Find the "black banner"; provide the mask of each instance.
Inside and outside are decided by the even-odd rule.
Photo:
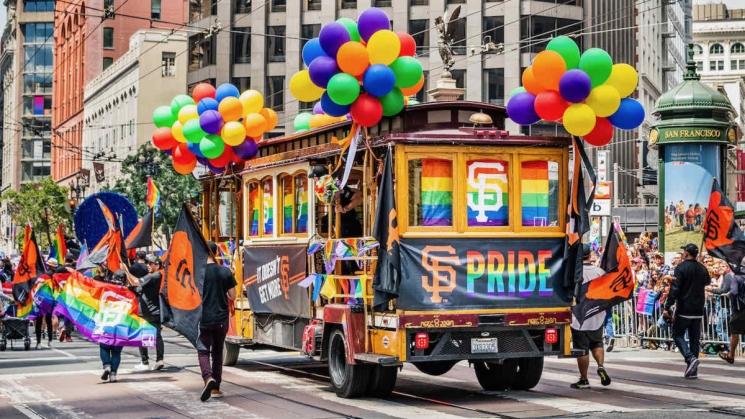
[[[562,259],[564,252],[564,238],[547,239],[401,239],[401,250],[402,282],[397,306],[401,309],[416,310],[451,309],[542,308],[569,306],[567,302],[560,298],[563,279]]]
[[[293,246],[285,245],[267,247],[252,247],[244,249],[243,264],[244,283],[247,284],[248,296],[251,310],[255,313],[264,314],[275,314],[287,316],[308,318],[310,314],[308,289],[296,285],[307,277],[307,246]]]

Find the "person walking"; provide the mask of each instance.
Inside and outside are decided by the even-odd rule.
[[[225,338],[228,330],[229,316],[229,300],[235,300],[237,283],[232,272],[229,268],[222,266],[215,261],[214,256],[217,252],[217,244],[211,241],[207,243],[211,251],[205,269],[204,285],[202,296],[202,315],[200,326],[199,339],[205,349],[198,351],[198,358],[203,380],[205,384],[200,397],[201,401],[206,401],[213,397],[222,397],[223,393],[220,389],[222,374],[223,350]]]
[[[129,267],[129,271],[132,275],[138,279],[144,277],[149,273],[148,266],[146,258],[147,254],[144,250],[138,250],[136,253],[136,259],[134,263]]]
[[[121,264],[120,269],[126,273],[128,282],[132,290],[138,297],[140,316],[156,328],[156,361],[154,369],[159,370],[163,369],[164,365],[164,343],[162,337],[162,328],[160,316],[160,300],[159,296],[162,280],[162,275],[160,271],[161,262],[158,256],[149,254],[146,258],[148,274],[140,278],[138,278],[129,270],[125,264]],[[141,363],[135,366],[135,371],[145,371],[150,370],[149,359],[149,353],[147,348],[141,347],[139,350],[141,357]]]
[[[733,364],[736,351],[740,343],[739,335],[745,334],[745,278],[741,275],[732,275],[730,279],[729,290],[727,294],[730,300],[731,311],[729,321],[729,338],[730,344],[729,351],[724,351],[719,353],[719,357],[726,361],[729,364]]]
[[[103,372],[101,376],[101,381],[117,382],[117,374],[121,359],[122,346],[115,346],[101,343],[99,344],[100,352],[100,356],[103,366]],[[122,270],[117,270],[107,282],[120,286],[124,286],[127,279],[127,274]]]
[[[603,337],[603,326],[606,315],[604,312],[600,312],[585,320],[581,325],[576,317],[572,315],[571,333],[574,348],[590,352],[598,365],[597,372],[603,386],[607,386],[611,384],[611,379],[603,365],[604,360]],[[583,244],[583,283],[589,282],[606,274],[602,269],[592,264],[590,259],[591,251],[589,245]],[[576,383],[572,383],[570,387],[576,389],[590,389],[590,384],[587,376],[590,362],[588,353],[577,358],[578,367],[580,374],[580,378]]]
[[[663,314],[664,318],[673,318],[672,328],[674,341],[686,363],[684,378],[697,379],[698,358],[700,349],[701,325],[705,307],[705,287],[711,283],[711,279],[706,268],[696,260],[699,250],[695,244],[689,243],[683,247],[683,260],[675,269],[668,296],[665,302]],[[686,332],[688,333],[689,341],[685,341]],[[674,316],[671,314],[673,305],[675,308]]]

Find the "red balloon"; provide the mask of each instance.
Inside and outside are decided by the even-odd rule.
[[[416,53],[416,43],[413,37],[409,34],[405,32],[396,32],[396,34],[399,39],[401,47],[398,57],[405,56],[411,56],[413,57]]]
[[[210,97],[214,99],[216,95],[216,88],[210,84],[206,83],[199,83],[194,89],[192,95],[193,98],[197,103],[204,98]]]
[[[237,156],[238,155],[233,154],[232,162],[236,165],[240,165],[244,163],[246,161]]]
[[[192,161],[196,161],[196,156],[192,153],[189,150],[186,143],[179,143],[178,146],[173,149],[172,156],[173,160],[177,163],[184,165],[189,165]]]
[[[212,159],[209,159],[209,161],[212,165],[216,167],[221,168],[225,167],[232,162],[234,155],[233,151],[231,146],[225,145],[225,148],[222,154],[216,158]]]
[[[564,112],[568,107],[568,103],[564,100],[559,92],[555,90],[545,90],[537,95],[534,104],[535,111],[543,120],[550,121],[555,121],[563,117]]]
[[[612,140],[614,131],[613,125],[611,123],[607,118],[597,117],[596,120],[596,124],[593,130],[588,134],[583,137],[590,145],[598,147],[605,146]]]
[[[153,145],[157,148],[161,150],[168,150],[173,148],[180,144],[177,140],[173,137],[171,129],[167,127],[162,127],[155,130],[152,136]]]
[[[383,107],[378,99],[367,94],[361,94],[358,98],[351,106],[350,113],[354,121],[361,126],[366,127],[370,127],[376,125],[381,119],[383,115]]]

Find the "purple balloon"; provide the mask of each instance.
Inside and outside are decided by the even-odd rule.
[[[163,150],[163,152],[170,156],[172,155],[172,149],[166,149],[168,150]]]
[[[240,158],[244,160],[248,160],[252,158],[257,154],[258,150],[258,146],[255,140],[248,138],[245,141],[238,145],[233,147],[233,153]]]
[[[313,112],[313,114],[323,114],[324,112],[320,101],[314,105]],[[326,93],[325,91],[324,94]]]
[[[200,126],[202,130],[209,134],[219,134],[224,124],[223,118],[221,114],[217,111],[213,110],[207,110],[200,116],[199,120]]]
[[[386,13],[382,10],[378,8],[368,8],[359,15],[358,22],[358,30],[361,37],[366,43],[374,33],[380,30],[391,30],[390,20]]]
[[[197,162],[202,165],[205,166],[206,166],[209,164],[209,160],[207,158],[203,157],[197,157]]]
[[[559,85],[559,91],[561,95],[566,101],[574,103],[580,103],[588,97],[592,89],[592,83],[590,78],[584,71],[577,69],[572,69],[568,71],[561,77]]]
[[[206,166],[208,167],[210,171],[216,174],[220,174],[224,172],[225,170],[224,166],[223,168],[217,167],[213,165],[208,161]]]
[[[522,125],[530,125],[536,123],[541,119],[534,110],[534,104],[536,96],[527,92],[520,92],[509,99],[507,106],[507,111],[508,117],[516,123]]]
[[[317,86],[325,89],[327,86],[330,79],[335,75],[340,72],[340,70],[335,59],[328,56],[323,56],[315,59],[310,65],[308,69],[311,81]]]
[[[340,47],[345,43],[351,40],[349,32],[344,25],[336,22],[332,22],[322,27],[319,36],[319,41],[322,48],[325,53],[332,57],[335,57]],[[320,56],[312,61],[315,62]]]
[[[212,98],[204,98],[198,102],[197,107],[198,114],[200,115],[208,110],[212,110],[217,111],[219,107],[219,102]]]

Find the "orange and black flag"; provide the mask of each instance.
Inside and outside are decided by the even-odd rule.
[[[210,251],[204,238],[188,207],[184,204],[179,215],[171,242],[165,258],[164,277],[160,291],[161,301],[161,320],[164,325],[177,331],[189,340],[196,349],[201,350],[206,349],[199,340],[199,326],[202,315],[202,297],[205,275],[205,267]]]
[[[573,135],[574,165],[567,211],[566,240],[564,258],[564,280],[562,290],[565,298],[568,302],[579,295],[582,278],[582,236],[590,231],[590,221],[589,212],[594,200],[594,188],[597,183],[595,172],[582,144],[577,137]],[[587,173],[592,186],[588,197],[585,191],[583,168]]]
[[[127,263],[127,257],[124,248],[124,243],[121,230],[117,229],[115,230],[109,230],[101,240],[91,251],[85,260],[78,265],[77,270],[85,270],[99,267],[105,264],[108,270],[112,273],[119,270],[121,263]]]
[[[576,304],[572,309],[573,314],[581,324],[586,320],[630,298],[634,288],[634,282],[626,248],[617,230],[612,226],[609,233],[603,257],[600,267],[606,272],[604,275],[582,284],[580,290]]]
[[[149,208],[146,213],[126,238],[125,242],[127,250],[151,246],[152,244],[152,239],[154,219],[154,215],[153,208]]]
[[[113,214],[110,210],[100,199],[96,198],[98,202],[103,215],[107,223],[110,230],[115,230],[117,225],[118,225],[115,218]]]
[[[17,266],[16,272],[13,278],[12,294],[15,300],[24,306],[30,296],[31,290],[38,276],[45,273],[45,268],[43,263],[43,259],[40,253],[33,230],[29,223],[25,230],[23,251]]]
[[[722,190],[717,180],[714,178],[709,204],[703,226],[704,238],[704,246],[709,254],[727,262],[734,273],[741,274],[745,269],[742,264],[745,256],[745,235],[740,229],[734,217],[734,208]]]
[[[400,247],[396,207],[394,195],[393,174],[392,165],[394,161],[390,147],[385,158],[382,176],[379,188],[375,222],[373,230],[373,235],[380,244],[378,252],[378,259],[372,287],[374,291],[374,309],[378,311],[386,310],[390,301],[398,297],[401,283],[400,256]]]

